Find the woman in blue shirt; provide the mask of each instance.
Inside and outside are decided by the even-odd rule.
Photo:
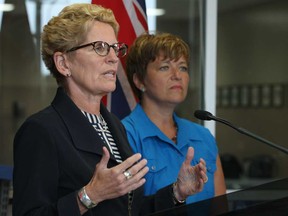
[[[190,203],[210,198],[219,195],[225,194],[226,190],[224,177],[216,143],[214,138],[209,130],[200,125],[179,117],[175,113],[176,106],[185,100],[187,93],[189,78],[189,47],[182,39],[174,35],[166,33],[151,34],[145,33],[137,38],[134,43],[130,48],[126,61],[126,68],[129,81],[135,93],[139,98],[140,101],[130,115],[121,121],[126,128],[129,141],[134,151],[142,154],[143,158],[147,159],[148,163],[149,171],[145,176],[146,182],[144,187],[146,195],[154,194],[157,190],[174,182],[183,181],[185,177],[178,177],[178,171],[182,164],[186,156],[189,147],[193,147],[194,151],[194,157],[191,163],[192,166],[196,165],[202,157],[206,162],[208,180],[204,186],[203,190],[188,197],[186,202]]]

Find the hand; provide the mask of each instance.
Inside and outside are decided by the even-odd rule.
[[[145,179],[143,178],[148,171],[147,160],[145,159],[140,160],[141,158],[141,154],[135,154],[124,161],[120,164],[116,166],[111,168],[107,168],[107,166],[110,156],[109,152],[106,147],[103,147],[103,156],[100,162],[96,166],[93,176],[89,183],[85,187],[86,191],[91,200],[95,203],[98,203],[104,200],[116,198],[126,194],[131,191],[135,190],[141,186],[145,183]],[[126,170],[130,172],[131,176],[125,176],[124,173]]]
[[[191,166],[191,162],[194,156],[194,149],[191,147],[189,147],[187,153],[186,158],[181,167],[178,176],[176,184],[173,185],[173,189],[174,195],[178,200],[184,200],[190,195],[192,195],[199,192],[203,190],[204,184],[207,182],[208,178],[206,174],[207,171],[206,166],[206,162],[201,158],[198,164],[194,166]]]

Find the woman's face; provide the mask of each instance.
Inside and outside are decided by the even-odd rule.
[[[148,100],[153,103],[160,105],[176,105],[182,102],[186,98],[189,80],[188,64],[183,56],[176,61],[169,59],[164,59],[163,55],[160,54],[154,62],[150,62],[147,67],[146,75],[144,79],[144,85],[146,90],[143,95],[143,99],[147,101]]]
[[[87,47],[86,47],[73,51],[73,55],[70,59],[69,64],[70,71],[72,76],[67,79],[69,91],[72,87],[74,91],[80,91],[86,95],[97,96],[103,96],[115,90],[116,86],[116,74],[119,60],[114,51],[111,47],[107,56],[101,56],[96,53],[92,45]],[[107,42],[110,45],[118,42],[114,32],[113,28],[108,24],[97,21],[95,21],[87,35],[86,39],[83,44],[99,41]]]

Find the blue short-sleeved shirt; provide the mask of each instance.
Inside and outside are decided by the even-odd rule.
[[[210,198],[214,196],[214,173],[216,170],[216,158],[218,153],[218,149],[214,138],[208,129],[200,125],[178,117],[174,112],[174,119],[178,127],[177,141],[177,145],[163,133],[160,130],[148,117],[145,113],[140,104],[137,104],[136,108],[124,119],[122,121],[127,131],[128,139],[134,151],[141,153],[143,158],[147,159],[148,163],[149,171],[145,176],[146,182],[144,186],[145,190],[145,195],[155,194],[157,190],[166,186],[176,181],[180,167],[185,159],[189,145],[194,148],[194,157],[192,161],[192,165],[196,165],[201,157],[206,161],[207,173],[209,180],[205,185],[203,191],[191,196],[187,199],[187,203],[190,203]]]

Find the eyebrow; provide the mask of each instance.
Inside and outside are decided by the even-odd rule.
[[[168,58],[164,59],[159,61],[162,63],[170,63],[171,61],[175,61],[175,57],[174,59]],[[189,63],[185,60],[181,61],[180,60],[179,64],[187,64]]]

